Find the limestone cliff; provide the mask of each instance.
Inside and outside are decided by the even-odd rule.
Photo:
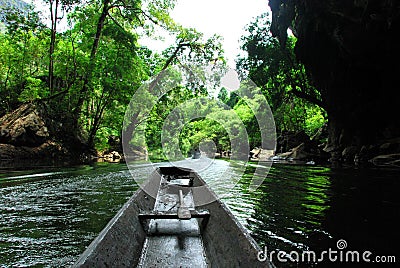
[[[400,1],[395,0],[269,0],[273,16],[272,31],[284,44],[287,37],[287,28],[291,29],[298,39],[295,50],[297,58],[304,64],[312,79],[320,92],[328,112],[329,122],[329,141],[326,150],[330,152],[334,158],[342,158],[344,153],[353,152],[351,159],[357,160],[370,157],[381,145],[400,136],[400,130],[398,106],[400,100],[397,93],[399,89],[398,78],[400,71],[400,51],[397,40],[400,29]],[[398,145],[395,150],[400,150]]]

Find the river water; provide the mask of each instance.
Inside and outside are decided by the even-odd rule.
[[[212,164],[200,174],[221,197],[241,223],[249,230],[255,239],[269,254],[281,251],[280,259],[275,255],[271,255],[276,267],[341,267],[355,263],[346,263],[346,259],[329,260],[326,254],[323,263],[320,253],[329,249],[340,251],[350,250],[361,252],[370,251],[369,260],[374,261],[377,256],[393,262],[393,255],[399,265],[400,259],[398,242],[400,237],[398,215],[400,215],[400,183],[399,170],[383,169],[362,169],[346,168],[334,169],[326,167],[302,165],[274,164],[261,186],[254,191],[249,190],[249,185],[257,164],[249,164],[245,169],[234,166],[223,160],[214,160]],[[147,178],[150,166],[143,164],[131,164],[129,170],[126,164],[94,163],[96,164],[71,167],[40,167],[20,169],[0,169],[0,267],[67,267],[72,264],[138,187],[130,171],[134,174],[136,178]],[[300,254],[305,251],[317,253],[317,262],[306,261],[292,262],[289,257],[296,259],[296,252]],[[223,176],[227,174],[241,178],[234,188],[225,190]],[[340,239],[340,249],[337,243]],[[361,263],[362,268],[367,263]]]

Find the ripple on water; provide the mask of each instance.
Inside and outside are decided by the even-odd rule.
[[[396,216],[400,210],[399,194],[400,184],[397,172],[350,170],[341,169],[332,171],[328,168],[312,166],[274,165],[260,187],[254,191],[249,190],[252,174],[258,166],[254,162],[246,167],[243,174],[243,166],[216,159],[207,168],[198,172],[247,229],[261,246],[267,245],[269,249],[292,250],[325,250],[330,247],[340,238],[347,239],[354,249],[368,247],[390,254],[393,249],[386,241],[397,241],[398,231]],[[51,267],[70,266],[138,187],[134,178],[145,180],[152,169],[152,164],[130,165],[130,171],[125,165],[105,164],[93,166],[84,166],[60,170],[41,170],[40,174],[33,171],[15,173],[10,177],[2,173],[0,179],[0,264],[8,266],[24,267],[37,265]],[[187,162],[190,167],[196,165],[197,161]],[[228,186],[232,181],[237,182],[233,188]]]

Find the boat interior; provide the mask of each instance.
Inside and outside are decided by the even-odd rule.
[[[207,259],[201,235],[202,231],[206,228],[209,217],[209,212],[205,210],[200,211],[196,210],[193,196],[192,187],[200,186],[200,182],[190,170],[186,170],[170,167],[162,167],[159,169],[161,177],[160,185],[154,207],[153,212],[140,214],[139,218],[147,234],[138,267],[170,266],[179,267],[207,267]]]
[[[238,222],[230,211],[217,197],[195,171],[179,167],[159,167],[150,177],[146,184],[134,194],[83,253],[73,267],[274,267],[270,262],[258,262],[257,255],[261,249],[243,226]]]

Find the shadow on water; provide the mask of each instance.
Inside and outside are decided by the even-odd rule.
[[[399,262],[397,242],[399,238],[397,214],[400,215],[400,184],[398,170],[368,169],[331,169],[326,167],[274,164],[262,185],[255,191],[249,191],[248,187],[257,163],[248,165],[243,176],[239,168],[222,160],[216,160],[200,174],[228,206],[236,217],[248,228],[255,239],[262,247],[267,246],[268,252],[281,250],[287,252],[315,251],[319,253],[330,248],[337,251],[337,240],[344,239],[347,243],[347,249],[361,251],[369,250],[375,255],[396,256]],[[138,187],[125,164],[98,163],[70,167],[38,166],[19,169],[1,169],[0,177],[0,266],[29,266],[64,267],[72,264]],[[290,262],[282,263],[273,258],[276,267],[344,267],[347,263],[339,262],[309,263],[305,262],[295,263]],[[219,178],[227,175],[241,178],[238,184],[232,189],[226,190],[224,180]],[[139,177],[148,178],[148,168],[139,164],[130,169]],[[364,263],[359,267],[366,267]]]
[[[396,256],[397,262],[399,257],[395,244],[399,237],[397,216],[400,211],[400,202],[399,191],[400,183],[397,170],[363,169],[334,169],[319,167],[288,165],[275,165],[262,185],[253,193],[247,192],[247,205],[253,204],[253,211],[246,220],[245,224],[259,244],[267,247],[268,253],[275,252],[274,263],[279,267],[355,267],[350,254],[346,263],[346,251],[360,251],[360,262],[362,253],[367,250],[372,252],[371,259],[377,256]],[[294,263],[290,261],[289,256],[296,259],[298,253],[301,260],[303,251],[311,251],[316,252],[316,259],[321,258],[321,252],[330,249],[338,252],[332,258],[337,255],[338,261],[331,262],[326,254],[323,258],[323,262],[307,262],[307,255],[304,262]],[[240,192],[245,193],[249,182],[249,176],[245,176],[237,186]],[[344,239],[348,245],[342,249],[344,256],[341,262],[337,243],[339,239]],[[276,254],[279,250],[287,253],[283,259],[288,262],[278,262]],[[365,263],[359,263],[359,267],[365,267]],[[254,171],[250,168],[248,174]],[[237,206],[233,211],[238,210]]]

